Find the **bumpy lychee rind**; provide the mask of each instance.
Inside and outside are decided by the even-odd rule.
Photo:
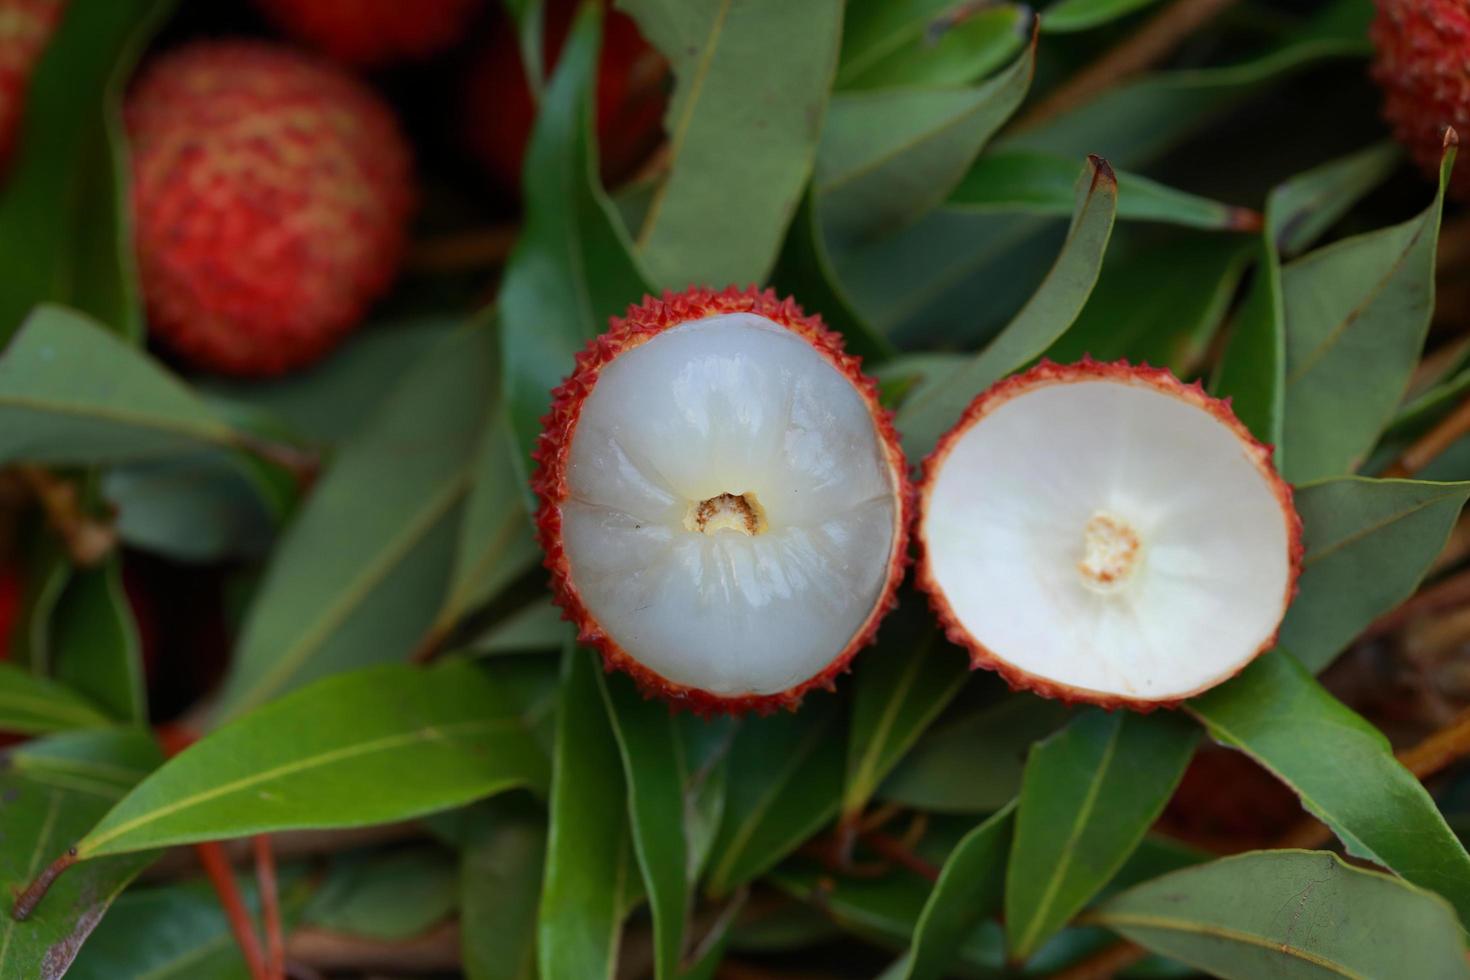
[[[1377,12],[1369,31],[1376,52],[1371,71],[1384,96],[1383,113],[1395,135],[1427,174],[1437,175],[1444,150],[1446,127],[1470,133],[1470,7],[1461,0],[1377,0]],[[1459,165],[1452,179],[1449,193],[1458,200],[1470,200],[1470,167]]]
[[[0,171],[4,170],[13,152],[19,131],[30,78],[39,59],[62,16],[66,0],[0,0]]]
[[[369,305],[390,287],[400,263],[414,201],[409,148],[390,109],[365,86],[332,64],[277,46],[249,41],[198,42],[164,55],[148,68],[126,101],[126,122],[133,146],[133,198],[138,261],[152,332],[199,368],[240,376],[271,376],[307,365],[324,355],[360,323]]]
[[[849,669],[856,652],[875,641],[880,622],[897,604],[897,593],[908,559],[909,528],[913,512],[914,492],[891,412],[880,405],[876,382],[861,372],[861,358],[845,352],[842,337],[826,327],[819,316],[805,314],[792,298],[781,299],[771,290],[727,288],[721,292],[698,287],[679,294],[665,292],[662,298],[646,297],[578,353],[574,370],[554,392],[533,457],[539,465],[531,483],[541,502],[536,521],[556,604],[579,630],[578,641],[599,651],[606,669],[629,673],[642,692],[701,715],[758,713],[768,714],[780,709],[794,710],[809,691],[818,688],[833,690],[836,678]],[[886,454],[897,497],[889,569],[883,588],[863,624],[822,672],[787,690],[771,695],[724,696],[670,681],[639,662],[599,626],[577,592],[563,546],[561,505],[569,496],[567,469],[572,442],[583,406],[597,384],[599,373],[617,357],[665,331],[688,322],[729,313],[749,313],[764,317],[799,335],[849,380],[870,411],[880,446]]]
[[[427,58],[453,45],[462,36],[485,0],[297,0],[256,0],[261,10],[281,31],[339,61],[359,67],[372,67]]]
[[[931,491],[949,453],[972,426],[1010,400],[1029,391],[1051,385],[1096,380],[1108,380],[1151,388],[1207,411],[1233,432],[1279,502],[1287,525],[1288,573],[1282,604],[1283,617],[1296,593],[1304,551],[1302,522],[1294,506],[1292,488],[1275,470],[1272,447],[1256,439],[1232,411],[1229,400],[1210,397],[1198,382],[1185,384],[1166,369],[1124,362],[1100,362],[1086,356],[1079,362],[1065,366],[1045,359],[1029,370],[1002,380],[977,396],[924,460],[918,490],[916,585],[925,593],[948,641],[969,651],[972,669],[987,669],[999,674],[1013,689],[1068,703],[1088,703],[1108,709],[1127,708],[1144,714],[1160,708],[1174,708],[1195,695],[1228,679],[1224,677],[1178,697],[1157,700],[1139,699],[1073,686],[1029,672],[1007,661],[976,638],[961,623],[934,574],[924,530]],[[1279,627],[1257,650],[1239,664],[1232,676],[1275,645],[1279,631]]]

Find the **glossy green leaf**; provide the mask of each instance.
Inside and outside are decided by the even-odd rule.
[[[53,860],[61,856],[126,789],[126,779],[161,760],[150,739],[138,732],[108,732],[69,736],[63,747],[53,750],[49,739],[26,746],[32,752],[27,769],[0,773],[0,892],[8,902]],[[157,854],[145,853],[101,860],[75,867],[57,879],[27,920],[15,921],[8,905],[0,916],[0,976],[56,980],[66,972],[81,946],[116,897]],[[89,771],[106,771],[108,779],[91,778]]]
[[[692,284],[718,286],[764,281],[772,268],[811,171],[837,61],[843,12],[841,0],[743,0],[688,0],[675,4],[654,0],[620,0],[649,40],[670,60],[676,84],[666,119],[670,151],[670,171],[653,198],[637,238],[638,250],[654,284],[679,291]]]
[[[725,815],[712,849],[706,887],[712,896],[723,896],[771,868],[836,815],[843,789],[844,744],[841,737],[840,710],[832,697],[809,696],[799,713],[749,719],[743,723],[730,751]]]
[[[489,681],[475,664],[461,660],[426,670],[396,665],[368,669],[326,679],[269,704],[209,734],[145,780],[99,822],[77,847],[83,859],[156,847],[295,829],[355,827],[406,819],[459,805],[513,787],[546,784],[545,760],[520,715],[516,701]]]
[[[96,570],[76,572],[55,613],[55,651],[53,673],[56,679],[107,711],[115,719],[133,724],[147,724],[147,710],[140,639],[129,601],[122,587],[120,562],[115,557]]]
[[[525,807],[492,807],[463,848],[460,883],[461,946],[467,980],[535,980],[537,914],[547,840],[544,818]]]
[[[915,927],[910,953],[902,977],[906,980],[940,980],[950,969],[966,936],[977,923],[1001,912],[1005,886],[1005,867],[1012,840],[1014,821],[1014,806],[1008,805],[976,827],[959,842],[946,860]]]
[[[1301,258],[1283,269],[1282,285],[1286,328],[1286,361],[1283,475],[1295,483],[1350,473],[1364,459],[1402,401],[1425,340],[1434,305],[1436,247],[1445,192],[1455,157],[1454,147],[1448,147],[1441,169],[1439,192],[1426,212],[1400,225],[1348,239]]]
[[[611,978],[615,972],[631,877],[639,875],[629,841],[627,789],[615,737],[599,689],[597,673],[602,668],[594,652],[569,646],[563,657],[546,860],[537,928],[537,957],[543,977]]]
[[[1442,549],[1470,493],[1470,484],[1341,478],[1296,489],[1295,505],[1303,520],[1305,551],[1298,593],[1282,625],[1279,642],[1313,673],[1322,670],[1370,623],[1412,595]]]
[[[26,741],[7,750],[5,756],[7,768],[30,782],[112,801],[118,799],[156,768],[162,759],[152,736],[140,729],[109,728],[74,731]]]
[[[72,464],[110,463],[231,445],[236,437],[229,427],[216,419],[201,400],[148,357],[85,316],[62,307],[42,306],[31,315],[0,357],[0,460]]]
[[[101,708],[65,686],[12,664],[0,662],[0,732],[29,735],[106,726],[113,720]]]
[[[492,336],[483,325],[472,325],[448,337],[408,371],[395,391],[366,426],[342,447],[276,550],[245,622],[218,709],[219,718],[234,718],[306,682],[344,670],[402,660],[417,647],[442,606],[454,557],[458,510],[468,491],[486,410],[481,396],[490,386]]]
[[[1118,186],[1108,162],[1091,157],[1078,183],[1074,215],[1068,236],[1047,277],[1030,300],[986,349],[953,374],[922,387],[904,402],[896,419],[910,458],[924,457],[977,394],[1047,350],[1072,324],[1087,301],[1098,278],[1114,222]]]
[[[1035,64],[1034,50],[1029,50],[992,80],[972,88],[897,88],[835,94],[818,148],[813,183],[818,220],[829,242],[839,251],[890,233],[913,222],[941,203],[963,176],[983,147],[1019,106],[1029,87]]]
[[[1024,151],[1001,151],[980,156],[947,198],[946,207],[969,210],[1021,211],[1058,216],[1070,215],[1075,205],[1076,164],[1068,157]],[[1135,174],[1118,173],[1117,217],[1122,220],[1149,221],[1209,230],[1250,230],[1259,219],[1253,212],[1180,191]]]
[[[901,86],[954,86],[970,84],[997,69],[1020,52],[1032,33],[1033,13],[1022,4],[1002,3],[977,6],[965,0],[918,0],[899,4],[884,0],[862,0],[848,3],[836,87],[843,90],[874,89]]]
[[[842,811],[844,819],[855,819],[867,805],[879,785],[958,692],[970,674],[969,656],[944,642],[939,630],[931,623],[927,607],[920,605],[889,619],[875,649],[865,652],[856,664]]]
[[[1444,821],[1432,798],[1416,778],[1395,759],[1390,744],[1378,730],[1327,692],[1289,655],[1279,650],[1261,656],[1236,678],[1187,704],[1217,741],[1247,753],[1298,793],[1304,806],[1337,834],[1352,855],[1379,863],[1412,883],[1439,893],[1453,904],[1463,919],[1470,919],[1470,857]]]
[[[387,851],[359,851],[336,855],[302,914],[302,922],[344,934],[388,941],[403,941],[424,933],[448,919],[459,905],[459,870],[451,852],[432,845],[419,845]]]
[[[1008,946],[1014,959],[1028,959],[1114,877],[1163,810],[1193,754],[1198,731],[1184,719],[1164,713],[1149,715],[1093,709],[1078,716],[1065,729],[1033,747],[1025,769],[1006,877],[1005,917]]]
[[[507,263],[499,303],[506,396],[512,428],[524,460],[535,446],[552,389],[572,370],[575,354],[592,338],[605,330],[610,315],[619,314],[650,290],[631,254],[632,246],[620,220],[598,183],[596,150],[593,144],[590,94],[596,69],[601,17],[594,5],[584,5],[561,52],[556,73],[542,99],[527,152],[524,187],[527,217],[516,248]]]
[[[1412,977],[1462,978],[1470,975],[1462,935],[1452,910],[1437,898],[1392,878],[1352,867],[1330,852],[1270,851],[1245,854],[1170,873],[1115,897],[1087,916],[1134,942],[1187,963],[1211,975],[1227,978]]]
[[[0,342],[9,337],[37,303],[64,302],[84,310],[135,343],[142,338],[143,326],[133,255],[127,156],[120,117],[120,92],[154,29],[174,6],[171,0],[115,0],[109,3],[72,5],[60,23],[30,81],[18,153],[9,168],[0,201],[0,267],[6,270],[0,289]]]
[[[1043,30],[1049,33],[1063,33],[1090,29],[1131,14],[1153,4],[1157,0],[1057,0],[1043,10],[1041,20]]]
[[[689,842],[686,835],[684,790],[686,771],[681,734],[666,703],[643,696],[627,676],[599,676],[604,704],[617,741],[627,787],[627,807],[634,848],[653,917],[655,977],[661,980],[677,976],[684,949],[687,910],[690,902],[687,871],[689,864]]]

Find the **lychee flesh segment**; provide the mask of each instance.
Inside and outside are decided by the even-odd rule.
[[[562,506],[563,536],[572,582],[590,614],[620,647],[649,669],[673,683],[727,697],[783,693],[818,674],[842,653],[872,613],[890,573],[898,507],[895,478],[867,403],[846,376],[797,335],[758,315],[736,312],[682,324],[653,337],[607,364],[582,409],[568,458],[568,498]]]
[[[1271,639],[1278,627],[1292,583],[1292,530],[1281,499],[1256,455],[1260,451],[1204,407],[1146,385],[1099,380],[1053,384],[1028,390],[992,409],[953,442],[932,480],[922,530],[930,578],[941,590],[960,626],[995,658],[1062,689],[1139,701],[1169,701],[1202,690],[1233,674]]]

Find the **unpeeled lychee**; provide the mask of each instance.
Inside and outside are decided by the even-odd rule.
[[[65,0],[0,0],[0,170],[4,169],[13,151],[21,123],[30,77],[61,17]]]
[[[808,689],[828,684],[873,636],[904,572],[910,494],[904,459],[887,412],[879,406],[875,387],[822,322],[769,292],[695,289],[638,304],[579,355],[574,372],[556,391],[538,451],[539,532],[557,601],[610,667],[629,671],[644,689],[704,713],[794,706]]]
[[[1295,588],[1302,554],[1301,527],[1289,487],[1273,469],[1270,449],[1256,441],[1223,402],[1159,369],[1089,361],[1067,367],[1046,362],[981,394],[926,461],[920,495],[918,583],[928,594],[951,640],[970,649],[974,665],[996,670],[1014,685],[1046,696],[1142,709],[1170,705],[1224,681],[1272,645]]]
[[[1377,0],[1377,12],[1369,31],[1376,51],[1372,72],[1384,95],[1383,112],[1395,135],[1425,172],[1437,175],[1444,150],[1446,127],[1451,127],[1462,133],[1470,132],[1470,5],[1463,0]],[[1470,201],[1470,168],[1459,166],[1450,185],[1453,197]]]
[[[462,36],[484,0],[257,0],[258,6],[277,27],[295,39],[319,49],[336,60],[360,67],[373,67],[401,61],[423,59],[451,46]]]
[[[390,109],[360,82],[334,66],[280,47],[249,41],[197,42],[163,56],[149,67],[127,99],[126,120],[133,147],[133,194],[138,258],[152,332],[165,344],[201,368],[233,375],[269,376],[300,367],[323,356],[361,321],[368,306],[390,286],[400,262],[414,199],[409,148]]]

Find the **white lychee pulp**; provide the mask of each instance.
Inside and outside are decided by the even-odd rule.
[[[781,693],[817,675],[847,647],[877,604],[890,569],[897,517],[896,480],[867,403],[847,377],[800,336],[755,314],[725,314],[673,327],[621,355],[604,368],[582,409],[569,452],[569,499],[562,504],[563,539],[573,585],[593,618],[631,657],[671,682],[724,696]]]
[[[1056,383],[1027,390],[984,415],[954,443],[930,487],[922,530],[930,572],[963,628],[998,659],[1063,687],[1138,700],[1168,700],[1196,692],[1233,674],[1273,636],[1283,614],[1290,571],[1288,522],[1281,502],[1245,444],[1230,427],[1198,405],[1143,384],[1098,380]]]

